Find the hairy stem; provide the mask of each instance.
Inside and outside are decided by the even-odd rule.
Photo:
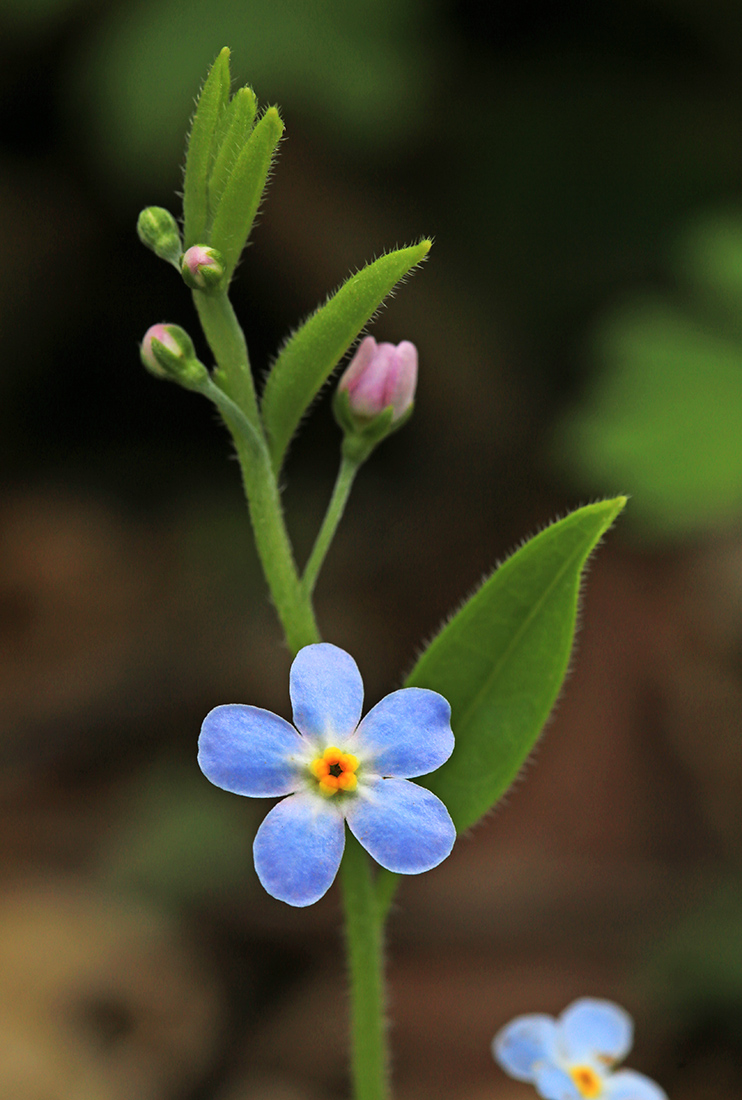
[[[320,571],[344,511],[354,479],[360,464],[343,455],[331,499],[321,527],[302,576],[302,588],[307,597],[311,597]]]
[[[245,337],[226,292],[208,293],[194,290],[193,298],[202,328],[216,360],[217,368],[214,373],[214,381],[235,403],[245,415],[250,424],[262,432],[254,384],[250,367],[248,351]]]
[[[378,905],[372,879],[369,857],[352,834],[348,834],[341,870],[346,932],[347,954],[350,974],[352,1055],[351,1060],[355,1100],[388,1100],[388,1063],[384,1007],[383,946],[383,922],[378,919]]]

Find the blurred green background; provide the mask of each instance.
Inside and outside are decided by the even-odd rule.
[[[434,235],[432,257],[377,318],[377,338],[417,342],[421,365],[416,417],[364,469],[317,593],[323,634],[358,657],[370,703],[399,683],[423,639],[517,540],[570,507],[600,495],[631,494],[628,511],[597,556],[585,593],[583,633],[565,695],[524,782],[439,870],[406,883],[390,935],[396,1078],[400,1100],[525,1100],[530,1090],[501,1076],[486,1049],[494,1031],[519,1011],[557,1012],[579,994],[617,998],[638,1020],[634,1066],[656,1077],[674,1100],[738,1097],[742,1083],[742,748],[742,7],[730,0],[528,0],[482,3],[471,0],[0,0],[0,332],[4,359],[0,376],[0,799],[0,1091],[20,1100],[311,1100],[345,1095],[345,999],[335,894],[300,914],[262,895],[251,868],[250,837],[265,807],[211,789],[195,767],[195,735],[210,706],[238,699],[287,713],[288,660],[262,586],[227,439],[203,401],[149,377],[138,364],[137,340],[157,320],[183,324],[203,351],[188,294],[173,271],[142,248],[133,230],[140,207],[156,203],[177,210],[185,134],[199,83],[220,47],[230,45],[234,76],[280,107],[288,130],[268,196],[233,289],[259,375],[289,330],[351,271],[387,247]],[[334,476],[339,434],[323,400],[294,444],[286,475],[286,504],[300,557],[309,549]]]

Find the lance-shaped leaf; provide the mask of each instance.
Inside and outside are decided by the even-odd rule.
[[[273,155],[284,130],[277,108],[271,107],[263,115],[253,129],[230,173],[214,217],[209,243],[222,253],[227,274],[231,275],[245,245],[253,223],[267,179]]]
[[[407,686],[431,688],[445,696],[451,705],[456,746],[450,760],[423,782],[445,802],[459,832],[471,826],[499,800],[512,782],[538,738],[559,691],[566,672],[574,636],[581,575],[588,556],[624,506],[626,498],[620,497],[583,507],[538,534],[502,564],[432,642],[406,681]]]
[[[339,361],[397,283],[425,258],[431,246],[431,240],[423,240],[419,244],[383,255],[349,278],[324,305],[318,308],[289,339],[280,351],[267,380],[262,403],[262,415],[269,439],[274,468],[279,469],[290,441],[303,415]]]
[[[217,57],[207,77],[199,97],[189,138],[185,174],[183,200],[185,249],[196,243],[206,243],[205,234],[209,212],[208,205],[208,181],[214,162],[222,114],[227,108],[229,100],[230,78],[229,62],[230,52],[226,46]]]
[[[222,124],[218,138],[218,147],[208,186],[208,197],[209,207],[212,217],[216,212],[232,171],[236,167],[239,157],[249,138],[255,118],[257,104],[255,95],[251,88],[243,87],[237,91],[222,116]]]

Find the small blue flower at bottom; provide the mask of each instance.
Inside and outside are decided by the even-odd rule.
[[[257,875],[269,894],[294,906],[309,906],[325,894],[337,874],[344,850],[346,825],[379,865],[397,873],[417,874],[435,867],[450,854],[457,833],[446,807],[433,793],[408,780],[435,770],[449,758],[454,746],[449,703],[434,690],[404,688],[387,695],[361,720],[364,684],[354,659],[342,649],[324,642],[301,649],[290,668],[290,688],[294,725],[262,708],[239,704],[217,706],[204,720],[199,741],[199,767],[213,784],[232,793],[255,797],[288,796],[271,809],[256,833],[253,852]]]
[[[612,1071],[614,1065],[625,1057],[632,1045],[633,1020],[622,1008],[607,1000],[581,998],[567,1007],[556,1020],[548,1015],[534,1014],[517,1017],[498,1032],[492,1043],[492,1054],[503,1070],[515,1079],[533,1084],[539,1096],[548,1100],[669,1100],[664,1090],[648,1077],[630,1070]]]

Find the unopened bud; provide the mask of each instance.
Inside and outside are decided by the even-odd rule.
[[[140,348],[140,356],[143,364],[154,376],[177,382],[189,389],[198,389],[208,377],[208,373],[202,363],[196,358],[194,346],[188,334],[180,326],[161,324],[156,324],[147,330]]]
[[[204,291],[217,290],[222,285],[224,276],[224,266],[220,252],[213,248],[200,245],[194,245],[188,249],[182,257],[181,270],[184,280],[192,289]]]
[[[137,232],[142,243],[153,251],[161,258],[179,268],[182,253],[182,246],[179,228],[175,219],[171,213],[164,208],[153,206],[141,211],[137,224]]]
[[[345,434],[344,453],[362,462],[377,444],[390,433],[401,427],[411,414],[417,380],[418,356],[416,347],[410,341],[403,341],[397,346],[390,343],[377,344],[374,338],[369,336],[362,341],[339,383],[333,405],[335,415]]]
[[[339,383],[339,391],[347,391],[349,411],[360,420],[372,420],[387,408],[392,407],[392,424],[397,421],[412,407],[417,381],[418,356],[416,346],[406,340],[396,346],[390,343],[377,344],[373,336],[368,336],[361,343]]]

